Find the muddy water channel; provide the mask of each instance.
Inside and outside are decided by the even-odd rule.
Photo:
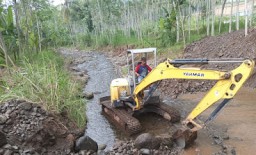
[[[85,89],[86,92],[93,92],[94,96],[95,97],[87,102],[86,111],[87,118],[88,120],[86,132],[85,134],[92,138],[99,144],[106,144],[110,146],[114,143],[115,137],[115,132],[112,128],[112,127],[106,119],[101,113],[101,106],[99,103],[99,98],[104,96],[108,96],[109,94],[109,87],[110,83],[113,79],[118,77],[113,65],[112,64],[104,55],[96,52],[92,53],[88,53],[87,57],[89,57],[88,61],[78,65],[78,68],[82,69],[86,69],[89,76],[90,77]]]

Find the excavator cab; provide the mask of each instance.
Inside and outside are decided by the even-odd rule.
[[[153,62],[149,65],[153,68],[155,68],[157,64],[156,60],[157,54],[157,49],[155,48],[146,48],[142,49],[128,49],[127,52],[127,65],[128,73],[127,77],[129,78],[129,83],[131,87],[131,93],[139,83],[137,78],[135,74],[135,70],[136,66],[140,64],[141,63],[140,59],[141,57],[145,57],[147,60],[150,56],[152,58],[153,56]]]
[[[111,100],[111,105],[114,107],[121,107],[128,106],[132,108],[133,109],[136,105],[133,99],[132,98],[132,94],[133,92],[136,88],[139,83],[136,75],[135,74],[135,69],[138,64],[139,66],[140,61],[142,57],[145,57],[146,59],[151,58],[150,66],[154,69],[157,65],[156,58],[157,52],[156,48],[145,48],[141,49],[128,49],[127,52],[127,63],[126,67],[127,71],[127,75],[125,78],[121,78],[115,79],[111,82],[110,88]],[[147,94],[149,90],[145,89],[140,93],[144,93]],[[159,97],[155,97],[154,102],[158,98],[159,100]]]

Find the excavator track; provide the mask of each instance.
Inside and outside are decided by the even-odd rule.
[[[149,102],[148,102],[144,105],[142,109],[135,112],[135,115],[143,113],[152,112],[162,116],[162,117],[166,119],[172,123],[176,123],[176,122],[180,121],[180,114],[177,109],[174,108],[161,102],[160,103],[159,96],[152,96],[149,100]]]
[[[161,109],[165,111],[171,116],[171,120],[169,120],[173,123],[177,123],[176,122],[180,121],[180,117],[181,119],[180,114],[178,111],[178,110],[163,103],[159,103],[157,106]]]
[[[180,116],[179,112],[175,109],[163,103],[160,103],[158,99],[156,99],[160,97],[152,97],[152,100],[150,99],[151,102],[147,103],[142,109],[134,112],[129,109],[131,111],[129,111],[125,108],[116,108],[112,107],[110,101],[110,97],[109,96],[101,98],[100,97],[100,102],[102,106],[102,110],[103,114],[107,116],[114,124],[119,126],[120,127],[125,130],[126,133],[130,135],[138,133],[142,131],[142,127],[138,119],[134,117],[141,115],[139,114],[145,113],[152,112],[162,116],[164,118],[173,123],[180,121]]]
[[[103,114],[105,114],[114,124],[119,126],[123,129],[125,130],[126,134],[133,135],[131,134],[135,134],[141,132],[142,128],[141,124],[140,124],[139,120],[138,120],[132,116],[132,114],[124,108],[114,108],[111,106],[109,97],[104,97],[100,99],[100,102],[102,106],[102,110]]]

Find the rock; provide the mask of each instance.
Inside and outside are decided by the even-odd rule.
[[[84,98],[88,99],[92,99],[94,96],[95,95],[91,92],[84,92],[83,97]]]
[[[7,120],[7,117],[4,115],[0,115],[0,125],[4,124]]]
[[[24,102],[22,103],[20,103],[19,107],[24,110],[28,110],[27,111],[31,110],[32,106],[32,103]]]
[[[84,136],[82,137],[81,137],[76,141],[75,148],[76,151],[85,150],[91,150],[95,152],[99,151],[98,150],[98,146],[96,142],[88,136]]]
[[[121,146],[120,148],[118,148],[117,152],[120,153],[122,153],[123,149]]]
[[[74,146],[75,137],[71,134],[70,134],[68,135],[67,136],[65,140],[66,142],[66,149],[73,150]]]
[[[233,147],[231,150],[231,155],[236,155],[236,151]]]
[[[105,144],[101,144],[99,145],[98,146],[98,150],[104,150],[105,149],[107,145]]]
[[[148,133],[144,133],[140,135],[135,139],[135,148],[142,149],[140,148],[154,149],[158,149],[160,146],[160,139],[155,137],[152,135]]]
[[[214,143],[218,145],[222,144],[223,140],[222,138],[218,136],[219,137],[215,136],[214,139]]]
[[[13,146],[11,147],[15,150],[18,150],[18,146]]]
[[[4,133],[0,131],[0,148],[6,144],[7,144],[7,140],[5,134]]]
[[[10,150],[6,150],[4,154],[5,155],[12,155],[13,152]]]
[[[113,150],[116,150],[122,146],[124,144],[120,141],[117,141],[113,146]]]
[[[143,155],[149,155],[150,154],[150,150],[148,149],[142,148],[141,150],[140,148],[140,153]]]
[[[165,134],[160,135],[162,136],[156,137],[160,139],[161,139],[161,144],[165,146],[168,146],[170,149],[173,145],[173,140],[171,135]]]

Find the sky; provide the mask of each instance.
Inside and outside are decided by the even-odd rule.
[[[60,4],[63,4],[65,0],[49,0],[49,2],[56,6]],[[12,4],[12,1],[10,0],[3,0],[4,4],[8,5]]]
[[[56,6],[56,5],[63,4],[65,0],[49,0],[53,2],[51,3]]]

